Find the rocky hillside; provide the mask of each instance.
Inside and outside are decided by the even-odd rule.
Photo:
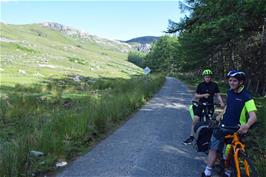
[[[1,51],[0,55],[1,59],[0,67],[1,81],[1,85],[27,84],[39,82],[49,78],[69,77],[78,78],[75,76],[86,76],[94,78],[105,77],[119,77],[128,78],[132,75],[141,74],[142,70],[133,64],[127,61],[128,51],[132,50],[132,46],[122,42],[109,40],[94,36],[82,31],[56,23],[47,23],[23,25],[13,25],[1,23],[0,43]]]
[[[140,51],[146,53],[150,52],[151,44],[156,41],[161,37],[149,36],[145,36],[143,37],[139,37],[131,39],[127,41],[123,41],[131,45],[135,50]]]
[[[132,49],[132,47],[130,44],[116,40],[112,40],[106,39],[93,35],[90,34],[84,31],[76,29],[72,27],[66,26],[58,23],[50,22],[43,22],[45,23],[40,23],[41,26],[57,31],[58,31],[70,36],[75,37],[82,39],[86,39],[100,44],[107,45],[118,48],[122,52],[130,52],[128,51]]]
[[[133,42],[137,43],[146,44],[150,44],[158,40],[160,37],[152,36],[142,36],[144,37],[139,37],[131,39],[127,41],[124,42],[131,43],[135,43]]]

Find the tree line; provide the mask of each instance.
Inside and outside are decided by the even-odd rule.
[[[266,0],[219,0],[215,1],[211,0],[187,0],[180,3],[180,7],[187,15],[180,22],[176,22],[169,20],[169,25],[166,31],[169,35],[164,36],[153,45],[149,53],[143,57],[143,65],[147,65],[155,71],[182,72],[190,72],[194,74],[207,67],[211,69],[215,72],[218,79],[224,79],[224,75],[231,69],[237,69],[245,71],[248,77],[247,85],[252,92],[262,94],[266,94],[266,15]]]

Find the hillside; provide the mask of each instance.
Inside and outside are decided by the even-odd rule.
[[[131,39],[127,41],[124,42],[129,43],[135,43],[133,42],[137,43],[146,44],[150,44],[155,41],[156,41],[161,37],[151,36],[142,36],[144,37],[139,37]]]
[[[146,36],[142,37],[139,37],[131,39],[127,41],[122,41],[126,43],[127,43],[132,46],[133,49],[141,52],[147,53],[149,52],[151,48],[151,44],[156,41],[159,40],[160,37],[150,36]]]
[[[132,64],[127,61],[127,52],[133,48],[129,45],[118,41],[113,41],[105,39],[68,27],[55,23],[48,23],[24,25],[13,25],[1,23],[1,32],[0,36],[1,52],[1,63],[0,67],[1,81],[1,85],[13,85],[19,83],[24,84],[35,83],[48,78],[57,78],[69,76],[73,77],[77,76],[87,76],[95,78],[104,77],[119,77],[128,78],[132,75],[141,74],[141,69]]]

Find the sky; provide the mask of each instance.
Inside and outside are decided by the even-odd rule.
[[[177,21],[183,16],[179,9],[179,1],[142,1],[138,0],[132,1],[113,1],[109,0],[103,1],[66,1],[61,0],[55,1],[41,1],[37,0],[33,1],[19,1],[1,0],[1,22],[12,24],[27,24],[45,22],[55,22],[88,32],[90,34],[110,39],[124,40],[128,40],[132,38],[143,36],[160,36],[164,34],[163,32],[167,29],[169,19]]]

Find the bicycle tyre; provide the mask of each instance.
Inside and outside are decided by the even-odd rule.
[[[240,170],[240,177],[258,177],[257,172],[254,165],[253,164],[250,158],[248,158],[246,154],[242,151],[239,151],[238,154],[238,162]],[[237,177],[238,176],[235,164],[233,166],[233,176]]]

